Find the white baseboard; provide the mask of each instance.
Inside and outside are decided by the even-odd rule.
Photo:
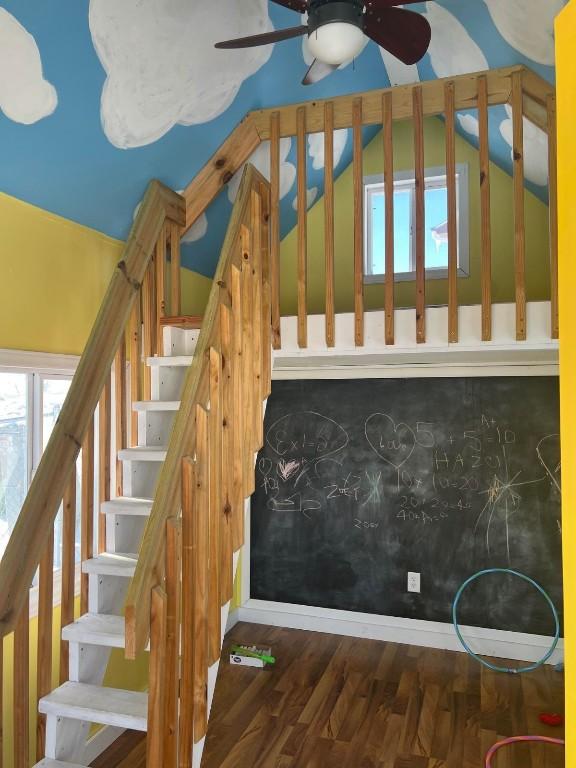
[[[238,621],[314,631],[463,652],[463,648],[457,638],[452,624],[409,619],[250,599],[234,612]],[[473,651],[478,654],[534,663],[542,658],[550,647],[553,638],[538,635],[462,626],[462,633]],[[553,665],[564,659],[562,638],[547,663]]]
[[[239,609],[237,608],[230,611],[228,617],[226,625],[226,634],[241,620],[239,616]]]

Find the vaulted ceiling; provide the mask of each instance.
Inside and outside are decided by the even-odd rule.
[[[263,48],[239,51],[216,51],[212,44],[218,40],[300,23],[297,15],[266,0],[41,0],[0,0],[0,190],[120,239],[127,235],[134,211],[150,178],[156,177],[178,190],[189,182],[248,110],[522,63],[552,82],[554,78],[553,20],[566,0],[437,0],[409,6],[428,17],[433,29],[431,50],[417,66],[406,68],[371,42],[353,63],[313,86],[300,85],[309,60],[305,42],[292,40]],[[234,180],[191,232],[183,261],[191,268],[211,276],[237,184]],[[543,198],[547,194],[546,138],[537,128],[526,125],[526,175],[529,188]],[[282,229],[291,228],[295,214],[295,148],[289,139],[282,142]],[[491,110],[491,157],[506,169],[510,163],[511,122],[505,108]],[[323,147],[321,136],[309,137],[309,203],[322,191]],[[351,152],[351,138],[345,130],[337,136],[337,172],[345,168]],[[473,143],[478,130],[475,114],[459,114],[459,131]],[[253,160],[265,172],[269,163],[265,145]]]

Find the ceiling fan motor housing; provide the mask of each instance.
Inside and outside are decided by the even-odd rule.
[[[364,4],[363,0],[310,0],[308,15],[308,30],[310,35],[317,29],[327,24],[336,22],[352,24],[362,30],[363,24],[364,8]]]

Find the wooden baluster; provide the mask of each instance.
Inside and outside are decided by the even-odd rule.
[[[29,768],[29,733],[30,729],[29,698],[29,595],[27,594],[15,628],[14,637],[14,657],[13,662],[14,666],[13,679],[13,732],[14,768]]]
[[[249,447],[244,438],[245,423],[247,419],[244,402],[243,328],[242,273],[234,264],[231,268],[231,285],[233,324],[233,338],[234,358],[232,428],[233,432],[233,485],[232,526],[233,550],[237,551],[244,543],[244,499],[250,495],[249,483],[244,470],[245,463],[244,452],[249,453]]]
[[[513,72],[512,77],[513,164],[514,208],[514,258],[516,309],[516,340],[526,340],[526,298],[525,275],[525,222],[524,199],[524,168],[523,123],[523,97],[522,72]]]
[[[155,268],[156,302],[156,311],[155,315],[156,329],[156,355],[163,356],[163,337],[161,319],[166,316],[166,287],[165,283],[166,267],[166,237],[167,231],[165,223],[162,229],[156,245]]]
[[[166,608],[166,655],[164,667],[165,673],[165,693],[164,744],[163,748],[165,761],[162,765],[166,768],[176,768],[178,753],[178,711],[179,689],[180,653],[180,613],[181,589],[180,591],[182,530],[181,519],[171,518],[167,521],[166,528],[165,587],[167,599]]]
[[[126,339],[124,333],[123,335],[115,357],[114,371],[115,405],[115,445],[116,455],[117,457],[118,451],[127,447],[127,431],[126,424],[127,418],[126,381]],[[123,463],[116,457],[116,497],[122,497],[124,492],[123,473]]]
[[[325,257],[325,327],[326,343],[328,347],[334,347],[335,343],[335,283],[334,260],[334,106],[332,102],[326,102],[324,106],[324,156],[325,160],[324,171],[324,235]]]
[[[151,600],[150,633],[149,683],[148,702],[148,730],[146,743],[147,747],[146,765],[150,768],[163,768],[166,764],[164,760],[164,743],[167,687],[166,686],[166,635],[167,605],[168,599],[166,593],[161,587],[157,586],[152,591]]]
[[[271,392],[272,350],[271,327],[271,297],[270,274],[270,195],[266,185],[262,184],[260,191],[263,206],[262,211],[262,346],[263,350],[262,369],[263,383],[262,381],[263,397],[267,398]]]
[[[74,621],[75,563],[75,539],[76,517],[76,473],[74,467],[63,498],[62,529],[62,556],[61,609],[61,629]],[[69,678],[68,660],[69,662],[68,641],[60,640],[60,683],[66,682]]]
[[[194,723],[194,650],[195,578],[195,502],[196,468],[193,460],[186,456],[182,461],[182,609],[180,697],[178,750],[179,768],[191,768],[192,762]]]
[[[550,94],[547,99],[548,131],[548,155],[549,177],[549,216],[550,238],[550,278],[551,300],[551,338],[559,339],[558,277],[558,212],[557,147],[556,97]]]
[[[242,348],[243,382],[244,436],[243,446],[244,468],[244,492],[245,498],[249,497],[255,489],[254,466],[254,453],[258,448],[255,430],[254,363],[254,354],[252,287],[253,276],[252,272],[253,258],[251,237],[248,228],[243,225],[241,231],[242,259],[243,259],[241,289],[242,301]]]
[[[90,423],[82,445],[81,468],[81,562],[90,559],[93,555],[94,494],[94,415]],[[88,597],[89,579],[88,574],[81,573],[80,614],[88,612]]]
[[[170,286],[171,290],[170,309],[171,315],[177,317],[181,315],[181,247],[180,228],[178,224],[174,222],[170,222],[168,226],[170,231],[170,253],[171,257],[170,268]]]
[[[210,497],[209,488],[210,479],[209,458],[208,412],[200,405],[196,405],[196,484],[194,494],[194,594],[194,741],[197,742],[206,735],[207,725],[208,620],[208,586]]]
[[[142,399],[142,362],[141,362],[142,350],[141,293],[135,300],[132,310],[130,320],[129,350],[130,358],[130,402],[129,406],[130,420],[130,446],[136,446],[138,442],[138,413],[134,410],[133,405]]]
[[[426,342],[425,317],[425,308],[426,304],[425,291],[425,191],[424,158],[424,133],[422,87],[417,85],[413,90],[414,151],[415,155],[415,232],[416,254],[416,339],[418,344]]]
[[[232,598],[233,590],[232,553],[233,555],[232,534],[234,495],[234,448],[233,435],[236,425],[233,420],[234,394],[234,351],[232,333],[232,311],[226,304],[222,303],[220,307],[220,329],[222,364],[222,411],[221,415],[222,431],[222,488],[220,534],[220,601],[223,606]]]
[[[142,287],[142,305],[143,339],[144,369],[142,395],[144,400],[151,400],[151,384],[150,369],[146,362],[148,358],[154,356],[155,344],[156,325],[155,316],[155,296],[154,285],[155,267],[152,259],[150,264],[146,271]]]
[[[298,325],[298,345],[302,348],[307,348],[307,160],[306,137],[306,107],[299,107],[297,111],[297,228],[298,250],[297,299]]]
[[[255,451],[260,449],[263,443],[263,423],[262,402],[264,398],[263,388],[262,317],[262,255],[261,251],[262,233],[262,201],[259,193],[253,190],[251,196],[251,222],[250,227],[252,235],[252,294],[251,298],[252,316],[252,327],[253,341],[252,345],[253,365],[253,408],[255,445]]]
[[[386,91],[383,95],[383,105],[384,179],[385,216],[385,265],[384,288],[385,318],[385,343],[392,346],[395,340],[395,308],[394,285],[395,281],[394,230],[394,168],[393,145],[393,108],[391,91]]]
[[[53,592],[54,571],[53,566],[54,544],[54,533],[53,527],[47,541],[44,554],[39,564],[37,640],[37,700],[48,694],[52,689],[52,669],[53,663],[52,654]],[[38,762],[45,756],[46,715],[39,715],[37,722],[37,734],[36,753]]]
[[[490,164],[489,130],[488,113],[488,89],[486,76],[482,75],[478,79],[478,103],[479,137],[480,186],[481,202],[481,284],[482,306],[482,341],[488,341],[492,340],[492,252],[491,229]]]
[[[222,503],[221,499],[222,483],[222,371],[221,354],[212,346],[209,353],[210,375],[209,451],[209,552],[208,609],[208,657],[210,666],[220,659],[221,639],[220,565],[220,522],[222,514]]]
[[[270,207],[270,275],[272,312],[272,342],[274,349],[280,349],[281,345],[280,312],[280,112],[273,112],[271,118],[271,133],[270,144],[271,158],[270,191],[271,198]]]
[[[445,103],[446,149],[447,200],[448,218],[448,337],[449,343],[457,343],[459,338],[458,315],[458,286],[457,282],[458,260],[457,198],[456,183],[455,119],[455,86],[453,81],[445,83],[444,91]]]
[[[111,379],[108,375],[99,403],[99,504],[109,500],[110,496],[111,429]],[[99,552],[106,551],[106,516],[98,509],[98,544]]]
[[[363,182],[362,99],[358,98],[353,100],[353,195],[354,217],[354,303],[355,325],[355,346],[364,346],[364,285],[363,244],[364,237],[363,200],[364,189]]]

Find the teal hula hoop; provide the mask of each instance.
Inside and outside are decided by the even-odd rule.
[[[452,620],[458,639],[468,654],[484,666],[493,671],[511,674],[517,674],[534,671],[541,666],[550,658],[557,646],[560,636],[560,623],[557,610],[549,595],[538,583],[528,576],[512,569],[500,568],[493,568],[480,571],[468,578],[459,589],[454,600],[452,608]],[[543,657],[537,662],[528,666],[516,668],[499,667],[487,661],[472,651],[463,637],[458,624],[457,610],[460,599],[466,587],[481,576],[493,573],[504,573],[514,575],[533,585],[546,600],[552,611],[555,622],[555,635],[551,647]]]

